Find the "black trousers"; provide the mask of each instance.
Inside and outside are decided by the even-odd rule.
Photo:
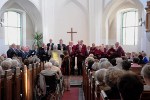
[[[78,74],[78,75],[82,75],[82,62],[80,61],[78,62],[77,62]]]

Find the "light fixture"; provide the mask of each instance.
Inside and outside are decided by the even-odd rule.
[[[139,26],[140,26],[144,25],[145,27],[145,20],[144,22],[142,18],[140,18],[139,21]]]
[[[1,18],[0,23],[0,27],[3,27],[4,25],[4,19]]]

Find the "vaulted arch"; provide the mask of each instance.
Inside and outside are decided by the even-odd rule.
[[[3,13],[3,11],[4,13],[6,9],[10,7],[8,6],[10,6],[15,3],[22,7],[23,9],[30,17],[34,26],[35,33],[36,31],[41,32],[42,32],[42,19],[40,11],[38,9],[31,1],[27,0],[3,0],[0,6],[1,11],[0,12],[0,17]]]

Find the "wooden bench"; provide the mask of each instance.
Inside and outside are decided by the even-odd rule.
[[[94,91],[95,100],[100,100],[100,92],[101,94],[100,86],[98,82],[99,81],[95,81],[95,93]]]
[[[141,100],[150,100],[150,86],[146,85],[144,85],[144,90],[141,97]]]
[[[13,77],[13,90],[12,95],[13,93],[12,98],[14,100],[21,100],[20,93],[21,95],[21,78],[20,71],[20,67],[16,67],[15,70]]]
[[[12,100],[12,70],[10,69],[8,70],[6,70],[5,73],[3,83],[4,89],[3,87],[4,91],[3,90],[4,95],[3,93],[4,98],[1,99],[4,100]],[[8,95],[9,93],[9,97]]]

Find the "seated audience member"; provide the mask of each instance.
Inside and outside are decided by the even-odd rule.
[[[140,100],[140,98],[144,88],[143,85],[143,84],[140,78],[135,74],[130,72],[131,73],[127,73],[120,77],[117,83],[118,89],[120,93],[121,99],[122,100]]]
[[[140,62],[139,58],[133,58],[133,62],[131,66],[132,67],[141,67],[143,66],[139,65],[139,60]]]
[[[112,67],[113,68],[108,68],[108,70],[107,71],[104,79],[106,84],[110,87],[111,87],[111,89],[106,91],[105,91],[108,97],[108,99],[112,99],[117,100],[115,99],[120,99],[120,95],[117,87],[117,81],[119,77],[123,75],[123,71],[119,69]]]
[[[32,58],[32,63],[40,63],[40,60],[35,54]]]
[[[110,63],[114,66],[116,66],[116,59],[114,58],[110,60]]]
[[[46,62],[44,66],[45,70],[43,70],[40,72],[42,75],[49,76],[56,74],[58,72],[56,70],[52,69],[53,66],[51,62]],[[59,77],[58,76],[58,78],[59,78]]]
[[[3,60],[4,62],[4,57],[2,56],[0,56],[0,66],[2,62]]]
[[[144,52],[142,53],[143,59],[143,64],[145,64],[149,62],[147,56],[146,58],[146,53]]]
[[[4,71],[10,69],[12,65],[11,61],[7,60],[4,60],[1,64],[1,66]],[[5,73],[2,73],[3,76]]]
[[[142,52],[139,52],[138,56],[139,60],[139,64],[143,64],[143,57]]]
[[[105,90],[103,91],[110,90],[110,87],[104,82],[104,78],[106,74],[107,69],[103,68],[104,69],[97,70],[95,73],[95,81],[98,81],[100,86],[100,90]]]
[[[56,79],[59,79],[59,77],[56,71],[52,70],[52,66],[53,66],[51,62],[46,62],[44,65],[44,70],[41,71],[39,75],[39,79],[40,89],[42,90],[42,94],[45,96],[47,90],[45,89],[47,88],[45,84],[46,84],[44,78],[44,76],[51,76],[56,75]],[[42,100],[46,100],[44,99],[46,98],[42,99]]]
[[[142,75],[146,83],[146,84],[150,86],[150,64],[146,64],[146,66],[145,64],[141,71],[141,75]]]
[[[55,60],[54,66],[59,67],[59,63],[56,61]]]
[[[19,62],[16,60],[14,59],[10,62],[12,63],[12,67],[11,65],[12,72],[15,72],[15,68],[18,67],[19,67]]]
[[[108,69],[109,67],[113,67],[111,63],[108,61],[104,61],[101,63],[100,64],[99,70],[100,69],[104,68]]]
[[[52,58],[51,57],[50,61],[52,64],[51,70],[53,70],[59,73],[60,78],[62,75],[61,71],[59,67],[55,66],[56,61]]]
[[[29,65],[31,61],[28,59],[24,59],[24,65],[28,66]]]
[[[93,71],[99,70],[99,66],[100,66],[99,60],[96,59],[93,65],[92,66],[92,70],[95,70]]]
[[[122,62],[123,62],[122,58],[116,58],[116,64],[118,64],[114,67],[121,69],[122,69]]]
[[[0,65],[0,76],[5,74],[2,73],[4,73],[2,67]]]
[[[8,58],[7,57],[7,55],[5,54],[0,55],[5,58],[4,59]]]
[[[100,63],[102,63],[104,61],[108,61],[108,59],[106,58],[101,58],[99,62]]]
[[[85,65],[88,66],[88,62],[90,61],[94,61],[94,59],[91,53],[85,60]]]
[[[92,70],[92,66],[94,63],[94,61],[93,60],[89,60],[88,63],[88,69]]]
[[[122,62],[122,69],[125,71],[129,71],[131,66],[131,63],[129,61],[125,60]]]

